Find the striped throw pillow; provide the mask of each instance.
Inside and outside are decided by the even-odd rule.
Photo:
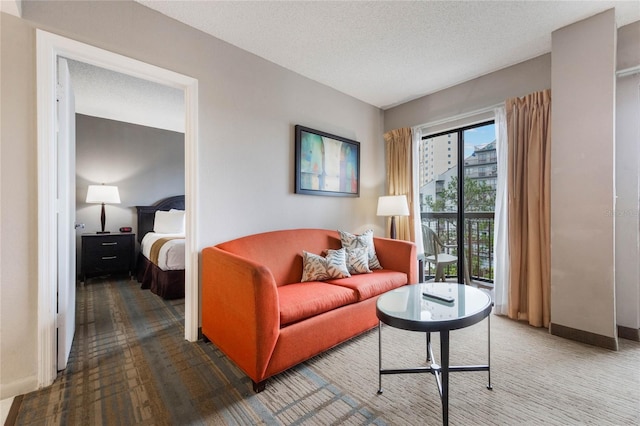
[[[343,231],[338,230],[343,248],[350,250],[361,248],[367,248],[369,259],[369,269],[373,270],[378,269],[383,269],[376,255],[373,237],[373,230],[368,230],[360,235],[356,235]]]
[[[303,251],[303,272],[301,282],[317,281],[321,281],[334,278],[346,278],[351,276],[346,264],[346,253],[345,249],[334,250],[328,249],[326,257]]]

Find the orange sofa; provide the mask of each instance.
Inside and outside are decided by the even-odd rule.
[[[259,392],[265,389],[266,379],[378,325],[374,304],[380,294],[403,285],[417,282],[417,258],[415,245],[410,242],[374,237],[375,251],[383,269],[346,278],[301,282],[303,270],[302,250],[320,255],[325,249],[341,249],[339,232],[320,229],[296,229],[269,232],[247,236],[202,249],[202,332],[205,338],[211,341],[252,379],[254,391]]]

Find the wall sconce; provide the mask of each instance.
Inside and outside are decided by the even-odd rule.
[[[89,185],[86,200],[87,203],[102,203],[101,214],[101,231],[97,234],[105,234],[110,232],[105,230],[106,215],[105,214],[105,203],[114,204],[120,204],[120,199],[117,186],[109,186],[104,184],[102,185]]]
[[[395,216],[410,216],[407,200],[405,195],[398,195],[394,196],[383,196],[379,197],[377,209],[377,216],[391,216],[390,235],[391,239],[396,239],[396,231]]]

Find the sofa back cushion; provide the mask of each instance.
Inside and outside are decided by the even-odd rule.
[[[315,254],[320,254],[327,249],[341,249],[341,242],[337,231],[321,229],[294,229],[269,232],[251,235],[222,243],[217,245],[218,248],[246,258],[263,265],[269,268],[278,286],[301,282],[303,268],[302,255],[303,250]]]

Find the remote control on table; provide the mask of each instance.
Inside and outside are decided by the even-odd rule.
[[[455,299],[452,297],[444,295],[440,295],[427,292],[423,292],[423,296],[430,298],[436,299],[445,302],[450,303],[454,302]]]

